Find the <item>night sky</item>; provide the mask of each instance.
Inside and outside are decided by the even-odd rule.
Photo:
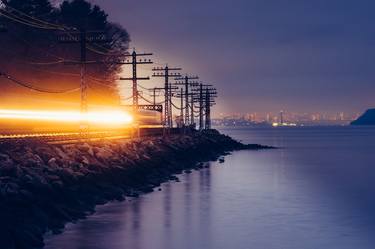
[[[102,0],[93,0],[110,14],[110,19],[123,25],[129,32],[133,41],[131,46],[143,51],[155,53],[154,60],[158,62],[183,67],[186,72],[199,75],[205,82],[215,84],[219,91],[219,103],[215,112],[257,112],[286,110],[300,112],[360,112],[369,107],[375,107],[375,72],[374,68],[375,52],[375,2],[370,0],[287,0],[218,0],[212,1],[191,0],[187,1],[167,0],[158,1]]]

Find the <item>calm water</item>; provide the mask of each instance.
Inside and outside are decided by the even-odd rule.
[[[188,175],[181,175],[181,183],[167,183],[162,186],[162,191],[145,195],[136,200],[109,204],[99,207],[97,213],[86,220],[68,226],[63,234],[47,238],[47,249],[296,249],[375,249],[375,128],[328,127],[321,128],[226,129],[222,131],[246,142],[280,146],[284,149],[263,151],[240,151],[226,157],[225,164],[211,163],[211,167]]]

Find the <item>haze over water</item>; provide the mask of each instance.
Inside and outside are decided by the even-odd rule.
[[[162,185],[162,191],[144,195],[135,200],[108,204],[97,208],[98,212],[94,215],[73,225],[69,225],[64,233],[56,236],[48,236],[46,249],[192,249],[229,249],[317,249],[321,248],[340,249],[358,248],[369,249],[374,247],[375,211],[375,128],[343,127],[330,127],[310,128],[295,128],[227,129],[221,131],[248,143],[258,143],[283,147],[277,150],[253,151],[240,151],[226,157],[224,163],[212,162],[210,168],[180,176],[181,183],[167,183]]]

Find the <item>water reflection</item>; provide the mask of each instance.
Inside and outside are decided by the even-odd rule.
[[[283,150],[263,151],[241,151],[227,157],[224,164],[211,163],[210,169],[204,169],[180,176],[181,183],[167,183],[162,185],[162,191],[157,191],[134,200],[106,205],[98,208],[98,212],[86,220],[68,226],[65,233],[47,238],[47,249],[181,249],[226,249],[230,248],[243,249],[301,249],[329,248],[334,249],[372,249],[375,241],[372,235],[375,228],[374,200],[375,158],[375,129],[329,128],[308,128],[299,130],[282,129],[262,130],[231,130],[227,132],[245,141],[283,146]]]

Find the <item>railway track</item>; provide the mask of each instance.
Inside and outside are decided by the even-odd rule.
[[[105,140],[128,139],[139,136],[143,137],[152,136],[158,136],[163,135],[163,127],[159,125],[157,126],[141,126],[139,130],[133,129],[120,130],[102,131],[91,131],[83,134],[79,131],[65,132],[48,132],[12,133],[0,134],[0,145],[8,142],[23,142],[27,141],[44,142],[50,144],[70,144],[77,143],[98,141]],[[180,134],[181,130],[177,128],[170,129],[169,134]]]

